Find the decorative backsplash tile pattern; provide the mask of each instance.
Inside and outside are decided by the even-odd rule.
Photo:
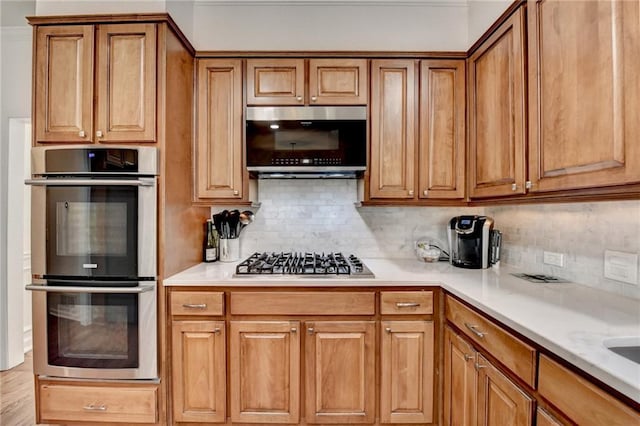
[[[414,258],[414,240],[427,236],[438,239],[446,247],[446,225],[451,217],[462,214],[474,214],[483,211],[477,208],[405,207],[354,207],[357,200],[357,181],[350,179],[318,180],[293,179],[289,180],[259,180],[260,209],[256,211],[255,221],[241,233],[241,255],[247,256],[256,251],[340,251],[352,253],[362,257]],[[221,211],[221,207],[213,207],[212,212]]]
[[[241,256],[247,256],[256,251],[340,251],[352,253],[362,257],[415,258],[414,241],[423,237],[434,237],[447,246],[446,225],[451,217],[463,214],[486,214],[493,217],[504,236],[502,264],[516,266],[528,272],[541,272],[555,275],[586,285],[640,299],[640,287],[604,278],[604,253],[606,249],[640,254],[640,201],[523,205],[477,208],[449,207],[355,207],[357,196],[357,182],[353,180],[259,180],[259,193],[261,206],[256,212],[255,221],[243,231],[241,238]],[[562,268],[542,264],[544,250],[564,253],[566,266]],[[212,212],[221,211],[223,207],[213,207]]]
[[[604,278],[604,250],[613,250],[640,254],[640,201],[634,201],[525,205],[493,207],[486,208],[485,213],[495,219],[497,225],[503,232],[503,263],[523,268],[528,272],[541,272],[562,277],[575,282],[631,297],[640,299],[640,287]],[[560,267],[543,264],[543,251],[559,252],[565,254],[565,267]]]

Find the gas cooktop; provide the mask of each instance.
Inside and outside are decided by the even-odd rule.
[[[237,265],[235,277],[240,277],[258,275],[288,275],[308,277],[331,278],[374,278],[374,273],[359,259],[353,255],[346,256],[341,253],[321,253],[275,252],[271,253],[265,252],[257,252]]]

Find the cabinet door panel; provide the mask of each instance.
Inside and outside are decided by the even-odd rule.
[[[243,189],[242,128],[242,60],[212,59],[200,59],[197,66],[198,78],[197,101],[198,109],[197,114],[198,118],[196,142],[197,171],[197,198],[243,199],[244,193]]]
[[[434,333],[433,322],[421,321],[383,321],[381,339],[381,393],[380,397],[381,407],[380,417],[382,423],[431,423],[433,419],[434,381]]]
[[[470,169],[470,197],[491,197],[525,192],[525,127],[524,116],[525,112],[524,59],[524,15],[520,8],[469,58],[469,102],[470,126],[469,147]]]
[[[310,59],[309,64],[309,81],[310,105],[366,105],[368,98],[368,72],[366,59]]]
[[[476,352],[472,346],[446,326],[444,344],[444,425],[449,426],[476,426],[477,392],[477,373],[474,367],[476,359]]]
[[[92,25],[64,26],[38,27],[36,31],[34,122],[34,134],[35,142],[88,142],[92,140],[93,126],[93,74],[94,30]]]
[[[533,407],[533,400],[520,389],[481,355],[478,355],[478,424],[489,426],[509,425],[514,426],[528,426],[532,425]]]
[[[464,60],[422,60],[421,65],[420,83],[421,88],[420,105],[419,198],[463,198],[465,186],[465,65]]]
[[[221,321],[174,321],[172,328],[172,361],[174,420],[182,422],[226,422],[226,398],[225,323]]]
[[[416,111],[415,98],[415,62],[411,60],[373,60],[372,65],[371,140],[370,198],[414,198],[415,164],[415,115]]]
[[[115,24],[98,26],[98,52],[96,68],[97,88],[98,92],[96,136],[96,140],[107,142],[118,141],[155,142],[156,132],[156,24]]]
[[[247,105],[303,105],[305,101],[304,90],[304,72],[305,68],[303,59],[252,59],[247,61]]]
[[[529,27],[532,33],[529,39],[530,87],[530,166],[533,191],[543,191],[627,183],[640,181],[640,148],[637,142],[640,135],[638,120],[640,105],[637,94],[640,88],[637,77],[638,55],[640,48],[640,4],[636,1],[583,1],[565,2],[547,1],[529,1]]]
[[[309,322],[305,324],[308,332],[305,345],[306,369],[306,409],[307,423],[372,423],[375,416],[375,323],[362,321],[344,322]]]
[[[231,377],[231,418],[232,422],[253,423],[298,423],[299,417],[300,373],[300,356],[299,323],[295,321],[255,321],[231,321],[230,355]]]

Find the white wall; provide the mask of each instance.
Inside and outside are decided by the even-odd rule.
[[[468,0],[468,47],[471,47],[508,7],[514,0]]]
[[[65,15],[115,13],[154,13],[166,11],[165,0],[111,0],[107,1],[101,0],[71,0],[67,1],[55,0],[36,0],[35,14],[44,16],[49,15]]]

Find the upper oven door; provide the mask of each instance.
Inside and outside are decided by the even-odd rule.
[[[247,109],[246,137],[247,151],[247,166],[250,171],[275,171],[282,170],[297,171],[328,170],[364,170],[366,166],[366,107],[255,107]]]
[[[43,278],[102,279],[154,279],[156,275],[156,178],[104,179],[50,178],[31,179],[32,189],[32,273]]]

